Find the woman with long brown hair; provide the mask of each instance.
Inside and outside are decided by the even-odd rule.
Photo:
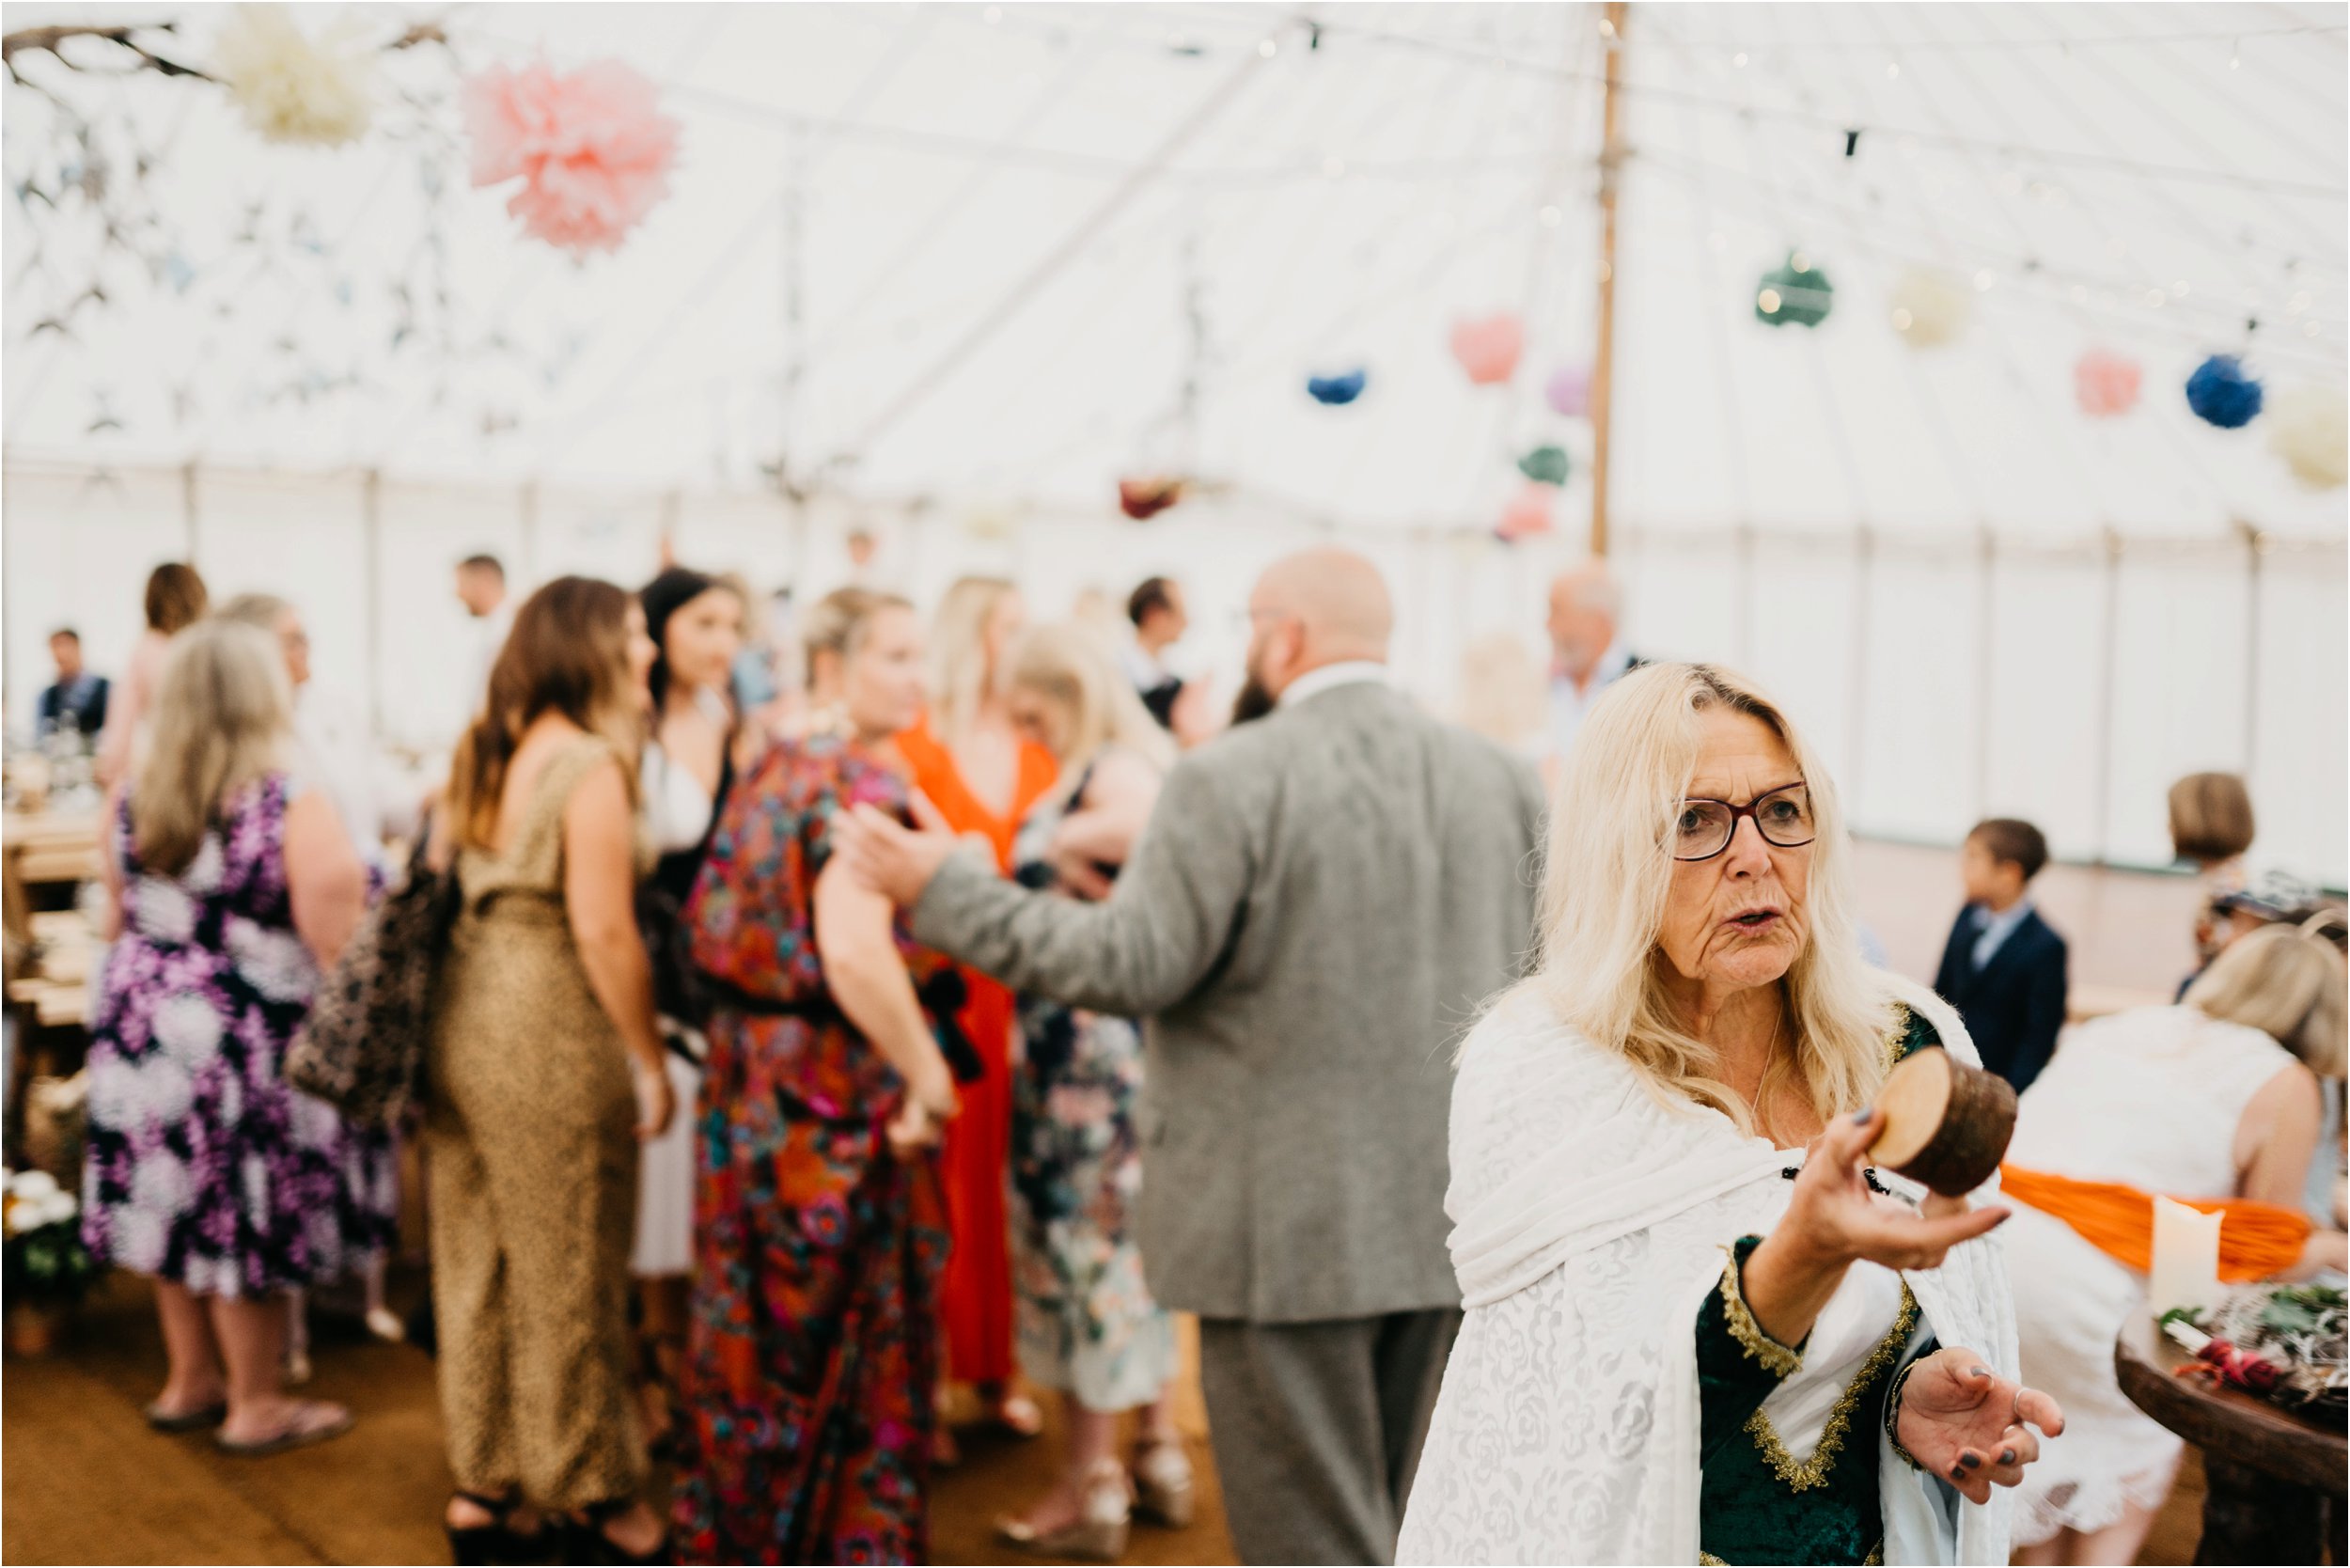
[[[632,1406],[626,1292],[639,1139],[658,1136],[675,1110],[652,1004],[649,962],[633,917],[634,885],[650,861],[635,818],[641,687],[655,653],[636,601],[607,582],[564,576],[525,601],[492,669],[486,704],[459,745],[435,837],[439,858],[453,864],[462,900],[438,980],[427,1070],[425,1116],[441,1389],[456,1492],[444,1517],[457,1561],[497,1560],[535,1535],[531,1509],[557,1510],[587,1521],[569,1559],[655,1560],[665,1545],[661,1517],[638,1497],[647,1466]]]
[[[134,649],[120,684],[109,704],[107,720],[98,746],[97,775],[102,784],[112,787],[126,778],[133,762],[133,749],[149,709],[153,706],[169,644],[179,633],[207,615],[209,601],[205,583],[192,564],[165,561],[151,572],[146,586],[143,605],[147,629]]]

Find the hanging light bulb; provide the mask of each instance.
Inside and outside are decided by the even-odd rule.
[[[1886,73],[1888,79],[1894,79],[1899,77],[1901,69],[1898,62],[1888,62],[1886,69]]]
[[[1277,53],[1277,45],[1275,39],[1268,38],[1261,40],[1258,46],[1258,52],[1261,57],[1270,58]]]

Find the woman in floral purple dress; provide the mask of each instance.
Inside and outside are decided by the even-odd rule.
[[[236,1454],[264,1454],[337,1435],[351,1424],[341,1406],[287,1398],[280,1383],[288,1291],[341,1271],[351,1241],[339,1163],[347,1149],[340,1120],[329,1106],[290,1090],[279,1069],[321,970],[347,940],[364,904],[365,875],[327,798],[291,787],[282,764],[289,727],[288,683],[275,651],[263,634],[235,622],[204,621],[177,638],[159,685],[151,741],[115,818],[106,867],[117,927],[90,1049],[84,1235],[94,1255],[153,1278],[170,1372],[148,1419],[165,1432],[218,1425],[220,1446]]]

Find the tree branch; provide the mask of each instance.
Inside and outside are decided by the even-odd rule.
[[[133,39],[134,32],[173,32],[174,24],[164,23],[144,26],[103,26],[82,24],[62,24],[24,29],[0,37],[0,64],[5,64],[10,75],[21,83],[24,80],[17,71],[14,58],[20,51],[47,52],[69,69],[82,69],[64,57],[58,47],[65,39],[75,37],[97,37],[117,44],[135,56],[143,68],[152,70],[165,76],[181,76],[215,82],[210,73],[159,55]]]

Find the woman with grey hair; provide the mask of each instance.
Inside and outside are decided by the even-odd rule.
[[[1464,1043],[1450,1124],[1452,1252],[1466,1309],[1402,1526],[1398,1560],[1409,1562],[2006,1562],[2006,1496],[2063,1420],[2053,1400],[2020,1385],[2005,1269],[1986,1234],[2007,1212],[1940,1198],[1868,1165],[1872,1097],[1902,1056],[1931,1045],[1976,1061],[1958,1018],[1923,989],[1865,965],[1858,953],[1843,823],[1833,783],[1785,712],[1735,674],[1680,663],[1630,672],[1592,708],[1554,802],[1539,972],[1498,1001]]]

